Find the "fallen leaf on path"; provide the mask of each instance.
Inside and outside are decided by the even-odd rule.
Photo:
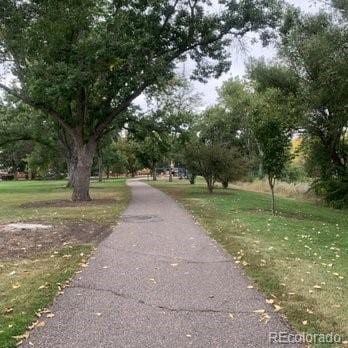
[[[303,321],[302,322],[303,325],[307,325],[308,321],[307,323],[307,320]]]
[[[252,311],[255,313],[259,313],[260,314],[265,313],[265,309],[260,309]]]
[[[21,287],[21,285],[19,284],[16,284],[12,285],[13,290],[14,289],[17,289]]]
[[[255,288],[253,287],[255,286],[250,285],[246,287],[249,289]]]
[[[316,289],[320,289],[323,288],[319,285],[314,285],[313,288]]]
[[[275,303],[274,302],[274,300],[272,299],[266,299],[266,303],[271,304]]]
[[[267,324],[270,318],[270,317],[267,313],[263,313],[260,318],[260,322],[265,323],[263,324]]]
[[[233,320],[234,319],[234,315],[231,313],[229,313],[230,320],[231,318]]]
[[[178,263],[174,263],[170,264],[172,267],[174,267],[178,266]]]
[[[45,316],[48,318],[53,318],[55,315],[53,313],[49,313]]]
[[[38,322],[39,323],[35,326],[38,328],[40,328],[44,327],[46,323],[43,321],[42,321]]]

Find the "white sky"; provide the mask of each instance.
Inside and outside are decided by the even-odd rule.
[[[270,46],[264,47],[259,43],[251,44],[249,38],[249,43],[247,39],[243,44],[247,47],[244,53],[236,44],[236,47],[232,47],[232,65],[230,71],[222,76],[218,79],[211,79],[205,84],[194,81],[193,84],[194,90],[202,95],[202,108],[214,104],[217,99],[217,93],[216,89],[221,86],[222,82],[232,77],[240,76],[242,77],[245,73],[245,63],[249,56],[257,58],[264,57],[268,59],[275,57],[276,51],[274,47]],[[297,7],[300,7],[304,12],[311,13],[317,12],[323,5],[322,0],[287,0],[287,2]],[[193,69],[193,62],[186,62],[185,67],[186,75]]]

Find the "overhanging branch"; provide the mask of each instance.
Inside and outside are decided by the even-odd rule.
[[[72,129],[69,124],[65,122],[55,110],[49,107],[48,107],[42,103],[33,101],[28,97],[19,93],[16,91],[12,89],[1,83],[0,84],[0,88],[7,92],[9,94],[19,99],[28,105],[51,116],[53,120],[54,120],[65,129],[70,133],[72,134]]]

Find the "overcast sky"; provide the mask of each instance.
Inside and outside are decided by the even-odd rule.
[[[242,43],[246,46],[244,52],[236,45],[236,47],[232,47],[232,65],[229,73],[225,74],[218,79],[211,79],[205,84],[197,82],[193,82],[194,90],[202,95],[202,107],[206,107],[215,103],[217,98],[217,93],[216,89],[221,86],[222,82],[232,77],[238,76],[242,77],[245,73],[245,63],[249,56],[258,58],[263,57],[270,59],[275,56],[276,52],[275,47],[269,46],[264,48],[261,44],[251,44],[249,39]],[[288,3],[301,8],[304,12],[311,13],[317,12],[322,4],[322,0],[287,0]],[[185,67],[186,76],[193,68],[193,64],[189,62],[186,62]]]

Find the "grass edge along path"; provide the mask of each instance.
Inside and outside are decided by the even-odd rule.
[[[207,193],[203,184],[190,185],[183,182],[171,183],[160,181],[151,183],[151,185],[162,190],[184,206],[206,230],[210,236],[220,243],[244,270],[247,275],[255,281],[257,287],[266,297],[269,302],[278,307],[280,312],[299,333],[333,333],[341,335],[343,341],[347,341],[347,306],[348,302],[346,281],[347,277],[347,248],[348,218],[344,212],[306,202],[279,197],[278,202],[284,216],[273,217],[269,211],[269,195],[241,190],[229,189],[225,190],[219,189],[212,194]],[[317,345],[323,348],[327,345]],[[333,347],[332,343],[326,347]]]
[[[46,321],[50,320],[54,313],[50,313],[47,309],[57,295],[61,294],[79,268],[85,267],[96,243],[90,243],[86,244],[62,245],[31,255],[13,259],[0,260],[0,348],[13,348],[26,338],[30,339],[30,330],[34,327],[44,326]],[[69,200],[70,190],[65,188],[65,181],[5,182],[0,182],[0,223],[39,221],[46,223],[98,223],[106,227],[115,224],[121,214],[128,204],[130,197],[130,191],[124,179],[106,181],[102,183],[92,182],[91,191],[92,198],[101,199],[107,199],[104,204],[90,202],[83,206],[49,206],[41,208],[32,207],[24,208],[22,204],[60,200]],[[113,203],[110,198],[117,198]]]

